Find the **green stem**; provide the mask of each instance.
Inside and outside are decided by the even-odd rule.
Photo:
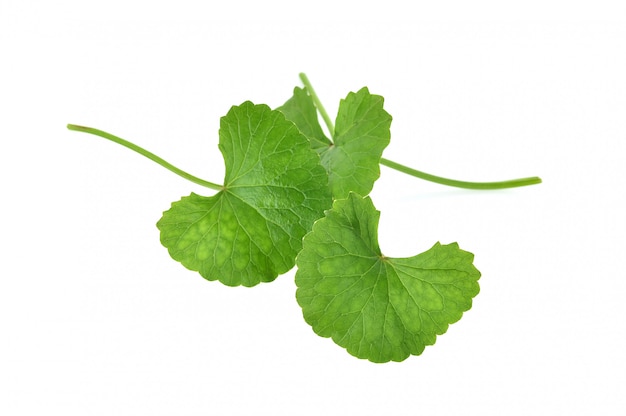
[[[532,177],[509,180],[505,181],[491,182],[472,182],[449,179],[422,172],[383,158],[382,157],[379,164],[392,168],[409,175],[433,182],[445,185],[468,189],[489,190],[511,188],[532,185],[541,183],[543,181],[538,177]]]
[[[144,156],[176,174],[194,183],[216,190],[223,190],[223,186],[198,178],[176,167],[152,153],[130,142],[106,132],[93,128],[70,124],[66,127],[70,130],[88,133],[110,140],[134,151]]]
[[[305,73],[300,73],[299,76],[304,85],[307,89],[309,94],[313,100],[317,109],[321,115],[329,131],[331,139],[334,138],[334,127],[333,123],[314,90],[308,78]]]
[[[522,178],[504,181],[492,182],[472,182],[449,179],[422,172],[381,157],[380,164],[421,179],[445,185],[468,189],[489,190],[511,188],[539,184],[543,181],[538,177],[534,177]],[[303,72],[299,74],[301,80],[307,89],[317,109],[322,116],[330,132],[332,138],[334,139],[334,126],[322,104],[314,90],[308,78]]]

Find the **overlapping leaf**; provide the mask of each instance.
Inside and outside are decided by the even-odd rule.
[[[317,110],[311,98],[308,93],[306,88],[295,87],[292,97],[282,106],[276,109],[284,113],[285,117],[296,125],[302,133],[306,135],[310,140],[312,148],[320,153],[327,150],[333,144],[324,133],[318,121]]]
[[[449,325],[459,320],[464,312],[470,309],[473,297],[479,292],[478,280],[481,274],[473,265],[473,255],[460,249],[456,243],[446,245],[436,244],[426,252],[407,258],[390,258],[383,256],[379,248],[377,234],[379,215],[370,199],[351,193],[347,199],[336,201],[323,219],[316,222],[311,233],[304,238],[302,250],[297,258],[298,271],[296,275],[297,299],[303,310],[304,318],[318,335],[332,338],[334,342],[343,347],[352,355],[375,362],[402,361],[410,355],[420,355],[426,346],[434,344],[437,335],[445,333]]]
[[[383,151],[390,141],[390,125],[393,118],[383,109],[384,99],[380,96],[371,94],[365,86],[356,93],[351,92],[340,103],[332,141],[325,136],[320,126],[314,104],[306,89],[294,88],[294,94],[279,110],[283,112],[289,120],[293,121],[303,133],[309,137],[312,147],[320,154],[322,163],[328,172],[332,196],[337,199],[346,198],[350,191],[365,195],[369,193],[380,174],[379,162]]]
[[[330,196],[325,169],[320,165],[319,156],[312,150],[306,137],[281,113],[266,106],[246,102],[239,106],[234,106],[220,121],[219,146],[225,161],[224,189],[215,195],[208,197],[192,194],[174,203],[157,224],[161,234],[161,241],[172,257],[189,269],[198,271],[207,280],[219,280],[229,286],[251,286],[272,280],[293,267],[296,255],[301,249],[302,237],[311,229],[313,222],[322,216],[325,209],[330,207]]]

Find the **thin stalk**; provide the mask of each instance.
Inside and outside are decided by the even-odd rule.
[[[104,131],[93,128],[70,124],[66,127],[70,130],[92,134],[109,140],[128,148],[146,157],[156,163],[176,174],[192,182],[205,187],[216,190],[223,190],[223,186],[201,179],[186,172],[178,168],[156,155],[132,143]]]
[[[300,73],[299,76],[304,85],[308,91],[309,94],[313,100],[316,107],[318,111],[321,115],[329,131],[331,139],[334,137],[334,126],[332,121],[329,116],[318,97],[310,82],[308,78],[305,73]]]
[[[473,182],[463,181],[445,178],[422,172],[381,157],[380,164],[397,170],[404,173],[418,178],[437,183],[450,186],[468,189],[485,190],[490,190],[510,188],[532,185],[541,183],[543,181],[538,177],[532,177],[509,180],[505,181],[491,182]]]
[[[541,183],[543,181],[538,177],[532,177],[493,182],[475,182],[463,181],[445,178],[423,172],[400,164],[387,159],[381,158],[380,164],[418,178],[437,183],[450,186],[468,189],[485,190],[504,189],[532,185]],[[303,72],[299,74],[301,80],[308,91],[318,111],[322,116],[330,132],[332,140],[334,138],[334,126],[322,104],[314,90],[308,78]]]

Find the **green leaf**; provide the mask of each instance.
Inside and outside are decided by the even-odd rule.
[[[319,156],[312,150],[306,137],[278,111],[272,111],[269,107],[246,102],[239,106],[235,106],[220,120],[219,147],[225,160],[225,172],[224,189],[210,198],[194,194],[173,203],[157,224],[161,234],[161,241],[173,258],[189,269],[197,271],[207,280],[219,280],[229,286],[250,286],[273,280],[293,267],[296,255],[300,251],[302,238],[311,228],[314,221],[321,217],[331,202],[325,169],[320,165]]]
[[[383,256],[379,248],[377,234],[379,215],[371,200],[351,193],[347,199],[335,201],[332,209],[326,212],[326,216],[315,223],[311,232],[304,238],[302,250],[297,258],[297,299],[306,321],[319,336],[332,338],[334,342],[343,347],[352,355],[375,362],[402,361],[410,355],[420,355],[426,346],[434,344],[437,335],[445,333],[449,325],[459,320],[464,312],[470,309],[473,297],[479,293],[478,280],[481,274],[473,265],[473,255],[460,249],[456,243],[446,245],[436,244],[426,252],[407,258],[391,258]]]
[[[355,93],[351,92],[340,103],[334,131],[333,144],[321,132],[313,100],[305,89],[295,88],[293,97],[278,109],[284,112],[287,118],[295,123],[302,132],[309,137],[313,148],[320,153],[322,163],[328,172],[331,191],[334,198],[339,199],[346,198],[350,191],[365,195],[371,191],[374,183],[380,175],[380,161],[383,151],[390,141],[390,128],[392,116],[383,109],[384,100],[382,96],[374,95],[365,87]]]
[[[298,127],[301,132],[307,136],[310,140],[312,148],[317,151],[327,150],[332,143],[325,135],[321,127],[318,119],[317,110],[305,87],[304,88],[295,87],[293,95],[285,104],[277,109],[283,113],[287,119],[291,121]]]

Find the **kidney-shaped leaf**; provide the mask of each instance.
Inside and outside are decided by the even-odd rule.
[[[464,312],[470,309],[473,297],[479,293],[478,281],[480,274],[473,264],[473,255],[460,249],[456,243],[446,245],[436,244],[426,252],[407,258],[390,258],[382,255],[378,245],[377,234],[379,215],[371,200],[351,193],[347,199],[335,201],[331,210],[313,226],[313,230],[304,238],[302,250],[297,258],[297,299],[306,321],[319,336],[332,338],[334,342],[343,347],[352,355],[375,362],[402,361],[410,355],[420,355],[426,346],[434,344],[437,335],[445,333],[449,325],[459,320]]]
[[[296,255],[300,251],[302,238],[311,228],[314,221],[321,217],[331,203],[326,173],[317,154],[312,150],[306,137],[281,113],[266,106],[246,102],[239,106],[235,106],[220,120],[219,147],[225,160],[225,178],[223,190],[211,197],[204,197],[193,193],[172,204],[157,224],[161,234],[161,241],[172,257],[189,269],[197,271],[207,280],[218,280],[229,286],[250,286],[273,280],[293,267]]]
[[[357,92],[350,92],[340,103],[332,143],[322,132],[313,101],[306,89],[295,88],[293,96],[282,106],[277,109],[283,112],[289,120],[293,121],[303,133],[309,137],[312,146],[320,155],[329,176],[329,184],[333,197],[337,199],[346,198],[351,191],[365,196],[372,190],[374,182],[381,176],[379,164],[383,151],[390,141],[390,128],[392,116],[383,109],[384,100],[382,96],[371,94],[366,86]]]

